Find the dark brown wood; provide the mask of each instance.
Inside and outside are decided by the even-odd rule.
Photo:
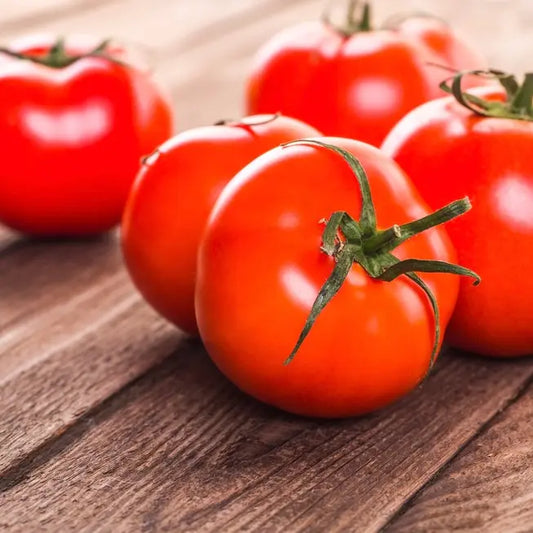
[[[62,309],[69,299],[98,286],[109,278],[128,278],[122,268],[122,262],[116,239],[110,235],[90,241],[60,241],[56,242],[18,239],[14,237],[5,247],[0,256],[0,289],[2,296],[2,308],[0,325],[4,334],[0,340],[0,353],[6,340],[25,334],[20,328],[33,331],[37,324],[31,322],[32,316],[37,322],[53,315],[56,308]],[[2,366],[0,375],[5,373],[6,367]]]
[[[170,352],[180,334],[151,312],[135,292],[122,266],[116,239],[110,236],[90,242],[45,242],[17,241],[0,254],[0,270],[2,305],[0,316],[0,440],[0,475],[49,439],[62,432],[84,413],[158,362]]]
[[[408,506],[404,513],[386,530],[391,533],[412,533],[434,531],[478,531],[499,533],[504,532],[533,532],[533,387],[530,383],[509,408],[459,454],[458,458],[441,473],[439,477],[412,502]]]
[[[172,358],[85,418],[70,437],[68,432],[41,452],[41,463],[6,478],[4,484],[18,483],[3,494],[2,521],[12,531],[21,531],[52,524],[59,529],[99,529],[195,531],[376,531],[423,485],[508,402],[533,373],[533,361],[507,363],[455,356],[445,357],[425,387],[383,413],[356,420],[322,422],[290,416],[256,403],[235,390],[215,369],[198,347],[184,342]]]

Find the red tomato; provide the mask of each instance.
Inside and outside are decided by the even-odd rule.
[[[519,356],[533,353],[533,279],[527,274],[533,270],[533,255],[530,251],[533,240],[533,164],[529,151],[533,145],[533,125],[532,121],[480,116],[462,106],[452,96],[425,104],[407,115],[393,130],[385,141],[382,149],[397,161],[409,175],[431,206],[436,206],[458,195],[468,194],[475,208],[467,216],[450,224],[449,232],[458,250],[461,263],[476,270],[484,281],[474,292],[467,284],[462,285],[457,306],[449,328],[449,343],[462,349],[492,356]],[[496,89],[483,89],[474,93],[487,102],[500,102],[500,109],[507,107],[504,93]],[[531,93],[525,100],[531,117]]]
[[[434,342],[435,320],[426,295],[410,278],[402,277],[389,283],[370,278],[360,265],[349,262],[346,281],[321,314],[290,364],[284,365],[308,316],[319,291],[335,265],[340,265],[348,244],[335,246],[339,252],[336,261],[321,251],[322,219],[341,209],[356,215],[361,209],[361,191],[353,172],[341,156],[323,147],[296,145],[271,150],[243,169],[224,190],[211,215],[200,247],[196,297],[197,318],[201,336],[210,355],[222,372],[242,390],[265,402],[298,414],[329,417],[347,416],[369,412],[390,403],[415,387],[428,371]],[[366,170],[380,227],[402,224],[428,214],[428,209],[410,182],[397,165],[374,147],[348,139],[322,138],[323,142],[335,144],[357,157]],[[455,260],[455,252],[444,230],[436,227],[398,246],[394,252],[401,259],[409,258]],[[420,276],[433,291],[440,310],[440,329],[444,330],[455,305],[459,284],[455,277],[432,273]],[[381,260],[381,249],[376,248],[372,256]],[[371,230],[363,240],[363,244],[375,233]]]
[[[481,52],[472,47],[462,36],[455,31],[443,20],[428,16],[413,16],[402,20],[391,28],[407,38],[429,48],[434,53],[445,60],[441,65],[459,69],[467,69],[486,65],[486,60]],[[436,97],[442,97],[442,92],[438,91],[438,84],[443,80],[443,70],[435,65],[427,65],[437,82],[432,88]],[[473,78],[468,79],[470,86],[475,86],[477,81]]]
[[[194,288],[196,273],[196,258],[200,237],[211,209],[222,189],[235,174],[256,157],[281,143],[303,137],[315,136],[319,133],[313,128],[297,120],[279,116],[253,116],[238,122],[189,130],[176,136],[164,144],[146,160],[136,181],[125,210],[122,228],[123,251],[129,271],[137,287],[152,306],[170,321],[190,333],[197,334],[197,329],[194,308]]]
[[[90,52],[89,47],[80,52],[78,45],[68,46],[68,52],[62,51],[55,67],[0,53],[0,127],[2,166],[0,173],[0,221],[17,230],[36,235],[87,235],[106,231],[118,223],[130,188],[139,166],[140,156],[150,152],[172,133],[172,123],[169,103],[146,72],[131,66],[120,64],[106,57],[83,57],[73,61],[72,55]],[[44,40],[30,40],[25,48],[18,43],[15,51],[26,57],[39,58],[44,61],[51,48]]]
[[[437,85],[446,75],[445,71],[427,63],[433,63],[461,70],[484,67],[485,63],[481,55],[471,48],[442,21],[424,17],[416,17],[401,24],[395,29],[371,30],[363,23],[358,25],[352,21],[342,29],[323,22],[305,23],[288,29],[277,35],[260,50],[248,81],[247,94],[247,108],[250,113],[279,111],[306,121],[329,135],[339,135],[358,139],[378,146],[395,123],[410,110],[422,103],[443,95]]]

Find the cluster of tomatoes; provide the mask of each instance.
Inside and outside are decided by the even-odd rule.
[[[429,372],[446,332],[449,345],[488,356],[519,356],[533,353],[533,253],[533,166],[528,151],[533,145],[533,73],[520,85],[513,76],[485,69],[484,59],[442,21],[428,17],[407,18],[379,31],[370,27],[368,3],[358,18],[353,1],[344,24],[336,25],[327,19],[290,28],[273,38],[259,53],[248,81],[246,118],[183,132],[171,138],[171,108],[147,72],[126,62],[123,50],[106,44],[24,42],[3,51],[0,67],[0,131],[3,141],[0,183],[0,220],[17,230],[36,235],[85,235],[109,230],[122,219],[122,242],[126,265],[137,287],[152,306],[181,329],[201,337],[214,362],[238,387],[263,401],[295,413],[331,417],[356,415],[383,407],[413,389]]]

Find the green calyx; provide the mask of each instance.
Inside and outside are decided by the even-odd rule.
[[[439,272],[473,277],[475,286],[481,281],[479,276],[469,269],[453,264],[436,260],[412,259],[400,260],[391,253],[396,248],[410,238],[426,230],[451,220],[467,212],[472,207],[468,198],[455,201],[427,216],[409,223],[382,230],[377,229],[376,215],[367,175],[359,161],[347,151],[337,146],[314,140],[302,140],[288,143],[284,147],[300,144],[310,145],[330,150],[340,155],[353,171],[361,190],[362,202],[360,218],[356,220],[344,211],[334,212],[328,219],[323,232],[321,251],[335,260],[335,266],[316,297],[308,317],[294,348],[284,363],[289,364],[295,356],[320,314],[340,289],[354,264],[359,264],[371,278],[387,282],[391,282],[400,276],[404,275],[421,288],[427,296],[431,305],[435,320],[435,334],[428,373],[434,363],[441,337],[439,307],[436,299],[430,288],[417,272]]]
[[[446,92],[453,95],[459,103],[474,113],[480,116],[498,118],[506,118],[529,121],[533,121],[533,73],[526,73],[522,85],[518,82],[515,76],[498,70],[484,70],[463,71],[457,73],[440,84],[440,88]],[[473,75],[485,79],[496,79],[507,93],[505,102],[490,101],[462,90],[462,81],[464,77]]]
[[[347,9],[345,19],[343,23],[339,25],[333,23],[331,19],[331,13],[329,9],[325,11],[322,17],[322,22],[333,29],[347,38],[357,33],[372,31],[371,22],[371,8],[369,2],[364,2],[362,3],[357,0],[348,0],[347,5]]]
[[[86,53],[77,55],[68,53],[65,47],[65,43],[63,38],[59,38],[56,42],[45,55],[39,55],[27,54],[13,51],[7,48],[0,48],[0,53],[23,60],[28,60],[35,63],[58,69],[67,67],[83,58],[90,57],[103,57],[116,63],[120,63],[118,60],[108,55],[106,51],[109,45],[109,40],[105,40],[100,43],[94,48]]]

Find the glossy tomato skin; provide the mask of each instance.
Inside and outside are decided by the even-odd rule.
[[[464,216],[448,225],[449,234],[457,248],[460,264],[476,271],[483,281],[474,291],[467,282],[462,284],[456,309],[448,330],[449,342],[458,348],[490,356],[519,356],[533,353],[533,282],[529,273],[533,271],[533,255],[530,251],[533,240],[533,161],[529,158],[533,139],[533,123],[508,119],[478,117],[458,104],[450,97],[425,104],[405,117],[390,134],[383,145],[383,150],[395,159],[410,176],[427,202],[434,207],[454,198],[469,195],[474,208]],[[503,99],[503,94],[487,89],[478,93],[490,99]]]
[[[95,234],[108,230],[118,223],[130,188],[138,169],[140,158],[151,151],[172,133],[172,120],[169,102],[147,73],[132,66],[124,66],[105,58],[87,57],[63,68],[52,68],[24,60],[4,57],[0,65],[0,125],[2,168],[0,172],[0,221],[16,230],[33,235],[54,236],[81,236]],[[18,51],[40,54],[44,48],[33,41],[29,48]]]
[[[222,193],[209,220],[200,248],[196,298],[196,309],[200,333],[208,352],[219,369],[242,390],[267,403],[297,414],[326,417],[342,417],[366,413],[387,405],[412,389],[423,377],[428,369],[434,336],[434,319],[426,296],[405,277],[389,283],[373,280],[358,266],[353,266],[344,285],[318,318],[311,332],[290,364],[283,364],[294,345],[319,290],[333,268],[333,259],[320,251],[323,226],[320,220],[338,210],[345,210],[355,217],[359,215],[361,196],[356,180],[343,158],[327,149],[308,146],[291,146],[273,150],[260,157],[240,172]],[[320,140],[341,146],[359,158],[368,174],[380,227],[406,222],[428,214],[428,209],[399,167],[373,147],[353,140],[325,138]],[[455,261],[455,252],[444,230],[439,227],[417,236],[396,250],[398,257],[436,258],[447,261]],[[441,326],[444,330],[454,307],[459,284],[455,276],[424,274],[424,278],[435,293],[441,310]]]
[[[486,66],[486,60],[483,54],[475,48],[471,44],[444,21],[430,16],[413,16],[403,20],[394,28],[398,33],[411,41],[428,48],[444,61],[434,65],[426,65],[427,72],[432,78],[431,86],[433,91],[432,99],[444,96],[438,86],[446,76],[446,72],[437,65],[449,66],[461,70],[470,70]],[[463,87],[473,87],[480,84],[479,78],[465,77],[463,83]]]
[[[137,287],[151,305],[166,318],[188,333],[198,334],[194,309],[194,288],[196,273],[196,259],[200,238],[210,212],[219,194],[231,178],[253,159],[275,146],[298,138],[315,136],[319,133],[313,128],[297,120],[284,117],[259,116],[244,118],[245,122],[197,128],[179,134],[164,144],[146,160],[134,185],[125,210],[122,227],[123,252],[130,273]]]
[[[395,123],[410,110],[424,102],[443,95],[437,84],[449,75],[446,71],[427,65],[433,63],[463,70],[483,67],[485,63],[479,55],[469,49],[443,22],[418,18],[409,25],[401,26],[399,30],[385,30],[361,32],[347,38],[329,26],[319,22],[305,23],[288,29],[277,35],[260,50],[255,61],[247,86],[247,108],[250,113],[281,111],[310,123],[326,134],[344,136],[364,141],[378,146]]]

